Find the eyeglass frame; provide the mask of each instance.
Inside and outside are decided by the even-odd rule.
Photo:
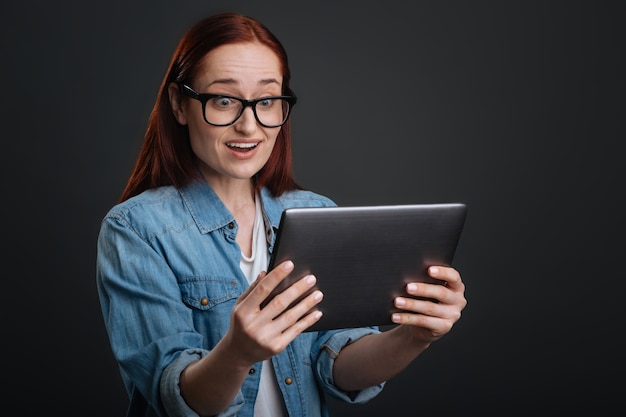
[[[218,127],[224,127],[233,125],[240,118],[247,107],[251,107],[256,121],[262,126],[268,128],[275,128],[283,126],[287,121],[293,107],[297,101],[297,97],[293,95],[289,96],[284,95],[276,96],[268,96],[250,100],[244,99],[240,97],[222,94],[200,93],[197,92],[187,84],[182,82],[178,83],[183,95],[185,95],[193,99],[200,101],[202,106],[202,114],[204,119],[207,124]],[[206,117],[206,105],[209,100],[214,98],[226,98],[238,101],[242,104],[238,114],[232,122],[225,124],[218,124],[210,122]],[[262,122],[257,115],[256,108],[257,103],[270,99],[279,99],[287,101],[289,105],[287,112],[282,123],[278,125],[267,125]]]

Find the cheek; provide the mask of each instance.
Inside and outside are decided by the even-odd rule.
[[[267,140],[265,146],[265,155],[266,163],[274,151],[276,147],[277,139],[277,135],[278,134],[274,133],[267,136]]]
[[[218,132],[213,132],[214,128],[203,122],[199,123],[194,120],[190,120],[188,124],[190,146],[195,154],[202,159],[205,156],[215,153],[213,149],[218,141]]]
[[[266,135],[268,143],[270,146],[269,147],[273,149],[274,148],[276,144],[278,139],[278,135],[280,132],[280,130],[275,130],[277,131],[273,131],[267,132],[266,130]]]

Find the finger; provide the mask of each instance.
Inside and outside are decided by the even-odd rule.
[[[294,267],[293,262],[288,260],[283,262],[274,268],[273,270],[266,273],[255,281],[255,287],[250,293],[249,297],[253,298],[254,302],[259,306],[270,294],[281,281],[289,275],[289,273],[293,271]]]
[[[283,331],[284,335],[291,339],[296,339],[294,338],[303,332],[317,322],[324,314],[318,310],[314,310],[302,317],[290,326]]]
[[[412,313],[408,315],[412,315],[414,313],[434,317],[444,317],[445,311],[445,306],[431,299],[407,297],[396,297],[394,300],[394,305],[396,308]]]
[[[459,272],[455,268],[442,266],[430,266],[428,269],[428,273],[430,277],[440,280],[444,281],[446,286],[454,289],[458,289],[462,288],[463,284]]]
[[[245,289],[236,302],[236,304],[238,304],[248,297],[248,296],[254,289],[257,285],[258,283],[267,273],[266,271],[262,271],[253,282],[251,282],[247,289]]]
[[[291,309],[297,305],[302,305],[305,295],[310,295],[313,291],[316,284],[316,277],[313,275],[307,275],[297,281],[275,296],[265,308],[272,317],[275,318],[282,314],[287,310]],[[311,308],[315,304],[312,304],[302,312],[303,306],[291,313],[292,314],[296,314],[299,312],[298,318]]]
[[[452,291],[445,285],[438,284],[427,282],[410,282],[405,286],[406,293],[415,298],[426,300],[432,303],[439,303],[449,299]]]
[[[397,324],[403,324],[421,327],[431,329],[437,326],[437,322],[442,319],[435,317],[422,314],[418,314],[402,313],[396,312],[392,314],[392,321]]]
[[[323,295],[321,291],[315,290],[314,286],[316,281],[314,275],[310,275],[305,277],[277,296],[272,300],[270,310],[276,314],[273,318],[277,323],[281,323],[283,328],[289,327],[306,314],[314,309],[315,306],[321,302]]]
[[[323,299],[322,291],[316,290],[304,298],[291,308],[286,310],[274,320],[278,325],[279,328],[283,328],[283,334],[293,338],[308,328],[319,320],[323,314],[316,307]]]
[[[454,323],[460,319],[461,313],[460,309],[453,305],[440,304],[429,301],[410,298],[397,297],[393,302],[396,308],[404,310],[392,313],[392,322],[399,324],[406,324],[433,329],[437,329],[438,332],[443,332],[449,330]]]
[[[435,340],[441,337],[450,331],[455,321],[419,314],[410,314],[394,313],[392,316],[392,321],[397,324],[417,327],[425,329],[429,335],[428,339]]]

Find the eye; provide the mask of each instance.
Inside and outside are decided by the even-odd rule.
[[[258,106],[265,109],[270,108],[271,108],[274,103],[274,100],[272,99],[263,99],[259,101],[257,105]]]
[[[220,96],[219,97],[215,97],[210,100],[211,105],[217,108],[226,109],[230,108],[236,105],[236,101],[228,97],[224,97]]]

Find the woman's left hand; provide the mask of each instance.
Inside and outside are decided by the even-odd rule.
[[[413,339],[419,343],[430,343],[437,340],[450,331],[455,323],[460,319],[462,311],[468,303],[464,295],[465,286],[458,271],[452,267],[432,266],[428,270],[428,274],[433,278],[444,281],[443,285],[432,283],[412,282],[406,285],[406,290],[410,297],[396,297],[394,303],[395,307],[404,311],[393,313],[392,319],[395,323],[410,327]],[[419,297],[438,300],[436,302],[430,300],[416,299],[412,297]]]

